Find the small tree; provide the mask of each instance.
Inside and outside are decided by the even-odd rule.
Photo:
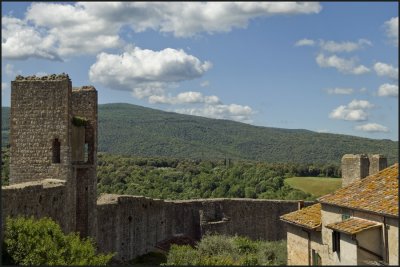
[[[72,233],[65,235],[62,231],[60,226],[50,218],[45,218],[38,220],[21,217],[13,219],[8,217],[6,221],[6,225],[3,248],[3,264],[30,265],[106,265],[113,256],[113,254],[96,254],[95,246],[94,242],[91,238],[81,239],[77,233]]]

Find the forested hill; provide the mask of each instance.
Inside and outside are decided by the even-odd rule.
[[[160,156],[189,158],[220,159],[224,158],[254,160],[274,162],[325,163],[330,162],[339,163],[342,155],[348,153],[380,153],[388,156],[389,163],[397,162],[398,154],[398,142],[387,140],[377,140],[345,135],[318,133],[306,130],[297,130],[263,127],[255,126],[227,120],[219,120],[162,111],[129,104],[105,104],[99,106],[99,151],[120,154],[144,156]],[[9,108],[3,108],[3,141],[8,135],[8,124],[5,120],[9,115]]]

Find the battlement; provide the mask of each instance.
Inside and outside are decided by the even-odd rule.
[[[378,154],[345,154],[342,158],[341,162],[342,174],[342,186],[346,186],[351,183],[358,180],[362,179],[370,175],[372,175],[387,167],[387,159],[385,156]]]
[[[37,81],[55,81],[66,80],[70,81],[68,74],[63,73],[58,75],[56,74],[55,74],[44,76],[38,76],[34,75],[30,76],[24,76],[20,75],[16,76],[15,81],[18,82],[23,82],[30,81],[28,82]]]

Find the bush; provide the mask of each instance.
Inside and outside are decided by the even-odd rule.
[[[63,233],[59,225],[49,218],[45,218],[38,220],[31,218],[20,217],[15,219],[7,218],[5,232],[3,248],[7,255],[3,254],[3,259],[6,264],[27,265],[106,265],[113,256],[113,254],[96,254],[95,245],[91,238],[81,239],[76,232],[66,235]]]
[[[246,237],[242,237],[236,236],[232,237],[221,235],[210,235],[204,237],[197,245],[195,249],[189,246],[183,246],[173,245],[168,253],[166,265],[240,265],[286,265],[286,241],[280,241],[269,242],[265,241],[253,241]]]

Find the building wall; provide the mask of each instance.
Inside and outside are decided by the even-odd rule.
[[[36,218],[49,217],[55,220],[62,228],[65,232],[69,228],[68,224],[69,220],[67,220],[68,214],[66,208],[66,190],[65,181],[52,179],[43,180],[23,183],[2,187],[1,198],[2,196],[2,215],[4,219],[8,216],[14,217],[21,216],[32,216]],[[2,227],[4,227],[4,220],[2,220]]]
[[[388,238],[388,261],[389,265],[399,265],[399,220],[395,218],[386,218],[386,222],[389,227],[387,232]]]
[[[351,183],[355,181],[366,177],[369,173],[369,159],[367,155],[363,154],[347,154],[342,157],[341,163],[342,171],[342,186],[346,186]]]
[[[297,201],[289,201],[258,200],[246,199],[213,199],[178,201],[166,201],[134,196],[104,195],[98,199],[98,226],[97,241],[101,251],[113,251],[118,253],[117,258],[123,260],[128,260],[153,250],[156,243],[176,235],[185,235],[197,240],[204,234],[212,232],[222,234],[247,236],[254,239],[273,240],[278,240],[286,238],[286,225],[279,220],[279,216],[297,209]],[[206,220],[200,218],[202,213],[217,214],[222,213],[225,220],[215,221],[216,217],[210,217]],[[209,225],[219,225],[219,227],[208,227]],[[212,230],[207,232],[203,229]]]
[[[358,243],[357,257],[357,261],[358,265],[365,265],[367,261],[378,261],[383,260],[383,254],[384,244],[383,239],[382,232],[381,228],[373,228],[361,232],[356,235],[356,239]],[[373,254],[379,255],[379,257]]]
[[[294,226],[289,224],[287,227],[287,249],[288,253],[287,264],[290,265],[309,265],[309,258],[308,241],[308,237],[307,232],[303,231],[301,227]]]
[[[43,78],[25,77],[20,76],[16,80],[11,82],[11,96],[10,147],[10,184],[16,183],[55,178],[65,180],[69,178],[71,170],[70,167],[70,108],[71,82],[67,76],[59,75],[55,76],[47,76]],[[56,137],[60,142],[60,163],[53,163],[53,142]]]
[[[325,264],[323,260],[323,250],[321,236],[321,232],[313,230],[305,229],[301,227],[288,224],[287,227],[287,248],[288,254],[287,265],[306,265],[313,264],[312,253],[312,249],[321,256],[323,266]]]

